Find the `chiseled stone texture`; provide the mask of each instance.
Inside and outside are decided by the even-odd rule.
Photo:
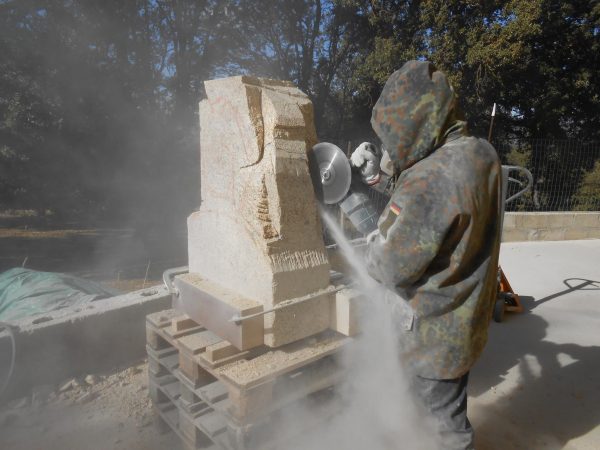
[[[202,202],[199,211],[188,217],[188,239],[189,269],[246,297],[261,302],[267,310],[282,301],[304,296],[329,286],[329,265],[323,241],[315,198],[309,174],[306,152],[317,142],[312,104],[306,95],[289,82],[239,76],[204,82],[207,98],[200,103],[201,193]],[[278,312],[265,315],[265,344],[279,346],[324,330],[329,324],[329,298],[322,297]]]

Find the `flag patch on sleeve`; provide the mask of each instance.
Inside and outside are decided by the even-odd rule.
[[[394,214],[399,215],[401,211],[401,209],[396,203],[392,202],[390,208],[390,209]]]

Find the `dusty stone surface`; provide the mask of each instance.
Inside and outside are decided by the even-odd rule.
[[[82,449],[98,450],[103,449],[181,449],[179,439],[174,433],[161,434],[159,429],[154,426],[155,414],[148,396],[146,367],[146,362],[140,362],[133,366],[94,376],[97,380],[94,385],[87,384],[83,378],[66,380],[52,387],[52,391],[48,394],[44,403],[34,406],[31,401],[32,394],[4,405],[0,406],[0,448],[15,450],[43,449],[47,450]],[[50,391],[49,387],[35,388],[34,393]],[[66,391],[60,391],[67,385]]]
[[[217,370],[225,377],[239,387],[247,387],[272,378],[281,371],[285,371],[291,367],[300,367],[326,355],[333,353],[350,341],[345,337],[334,333],[326,334],[318,338],[312,337],[301,343],[295,343],[282,349],[274,349],[251,360],[238,361]]]
[[[290,83],[243,76],[204,82],[207,98],[200,103],[201,149],[201,207],[188,218],[188,250],[190,271],[233,290],[250,299],[260,302],[267,309],[282,301],[304,296],[329,285],[329,264],[323,242],[314,193],[309,175],[306,151],[317,142],[312,105],[308,97]],[[326,329],[329,323],[329,307],[327,298],[323,300],[265,316],[265,344],[279,346]]]
[[[197,273],[187,273],[178,277],[191,284],[196,285],[204,291],[213,296],[218,298],[235,309],[239,310],[241,316],[248,314],[251,314],[262,311],[261,307],[257,307],[257,302],[246,298],[231,291],[226,289],[222,289],[221,286],[216,285],[208,280],[204,279]]]

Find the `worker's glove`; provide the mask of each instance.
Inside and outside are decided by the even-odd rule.
[[[368,245],[370,244],[378,237],[379,233],[379,229],[375,229],[375,230],[369,233],[366,237],[366,244]]]
[[[350,157],[351,165],[359,169],[363,182],[369,185],[377,184],[380,180],[380,171],[381,151],[375,145],[368,142],[362,142],[354,151]]]

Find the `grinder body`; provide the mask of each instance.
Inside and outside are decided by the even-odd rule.
[[[358,173],[352,171],[350,162],[341,149],[333,144],[324,142],[315,145],[309,153],[309,163],[311,176],[317,197],[324,204],[338,204],[344,214],[358,231],[364,234],[368,234],[376,229],[379,216],[377,205],[373,200],[373,189],[365,184]]]

